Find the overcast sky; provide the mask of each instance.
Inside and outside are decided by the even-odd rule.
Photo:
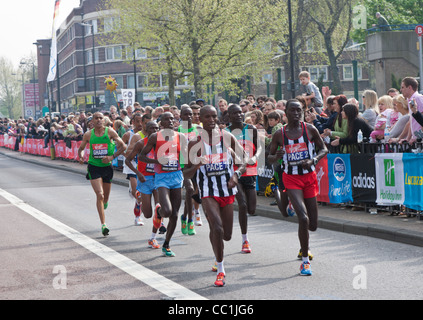
[[[52,31],[54,8],[55,0],[12,0],[10,1],[3,1],[3,5],[0,11],[0,30],[2,30],[0,37],[1,41],[0,48],[0,56],[9,59],[15,67],[18,67],[21,59],[36,53],[36,46],[32,44],[38,39],[50,39],[52,36]],[[58,27],[75,7],[79,7],[80,0],[61,0],[60,7]]]

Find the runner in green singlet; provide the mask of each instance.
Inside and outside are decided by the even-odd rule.
[[[116,157],[123,153],[126,148],[125,144],[115,131],[111,128],[104,126],[104,117],[102,113],[96,112],[93,116],[93,120],[94,128],[85,133],[81,144],[78,150],[79,161],[80,165],[84,163],[83,153],[87,144],[90,144],[90,152],[86,177],[91,183],[93,189],[96,195],[96,203],[97,209],[102,226],[102,233],[105,237],[110,233],[105,221],[105,216],[104,211],[108,205],[108,201],[111,189],[111,183],[113,176],[113,169],[111,163]],[[115,142],[117,145],[117,150],[114,154],[115,148]]]

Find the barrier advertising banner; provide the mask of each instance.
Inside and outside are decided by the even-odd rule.
[[[423,210],[423,154],[417,154],[405,153],[402,158],[404,170],[404,195],[405,193],[404,205],[409,208],[416,210]]]
[[[376,176],[374,154],[351,154],[350,157],[351,166],[352,186],[353,198],[354,202],[359,203],[376,203]]]
[[[376,154],[375,158],[376,178],[376,190],[377,196],[376,201],[378,205],[392,205],[403,204],[405,199],[403,159],[403,154],[397,154],[392,153],[388,154]]]
[[[330,202],[329,195],[329,180],[328,165],[328,161],[327,156],[323,157],[316,166],[316,174],[318,182],[319,190],[319,192],[317,196],[317,201],[329,203]]]
[[[350,154],[328,154],[327,157],[328,161],[329,183],[329,195],[330,203],[347,203],[353,201],[352,192],[351,175],[351,171]]]

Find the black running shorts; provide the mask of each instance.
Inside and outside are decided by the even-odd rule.
[[[105,183],[111,183],[113,178],[114,171],[112,165],[105,167],[99,167],[89,164],[88,163],[86,179],[89,180],[93,180],[97,179],[102,178],[104,184]]]

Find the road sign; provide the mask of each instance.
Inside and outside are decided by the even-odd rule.
[[[423,25],[418,25],[415,29],[416,34],[420,37],[423,36]]]

